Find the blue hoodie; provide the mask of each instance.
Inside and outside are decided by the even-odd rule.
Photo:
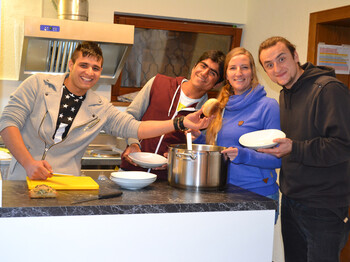
[[[233,184],[264,196],[272,195],[278,191],[278,186],[276,183],[277,175],[275,169],[281,167],[281,159],[271,155],[258,152],[252,149],[242,147],[239,143],[240,136],[246,133],[266,129],[280,129],[280,123],[279,106],[276,100],[271,98],[266,97],[266,92],[263,86],[259,85],[255,89],[247,91],[241,95],[234,95],[230,97],[224,111],[222,128],[218,133],[216,141],[218,146],[231,147],[238,148],[238,154],[236,158],[229,163],[228,176],[228,183]],[[205,143],[205,136],[203,134],[194,141],[196,143]]]

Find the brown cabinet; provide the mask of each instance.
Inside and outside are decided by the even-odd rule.
[[[317,57],[317,49],[318,43],[322,42],[326,44],[335,45],[340,45],[345,44],[350,45],[350,6],[346,6],[312,13],[310,15],[309,28],[308,51],[307,60],[312,63],[316,65]],[[338,74],[337,78],[346,84],[350,88],[350,75],[342,75]]]

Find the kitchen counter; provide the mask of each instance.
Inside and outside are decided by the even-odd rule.
[[[0,252],[2,261],[37,261],[38,257],[50,257],[50,262],[61,261],[165,261],[169,262],[186,261],[208,261],[272,262],[275,207],[276,202],[231,185],[223,191],[196,192],[170,187],[167,182],[156,182],[146,188],[136,191],[123,190],[123,195],[117,198],[87,202],[77,205],[70,205],[72,201],[98,194],[98,190],[92,191],[59,191],[57,199],[29,199],[26,182],[3,180],[3,208],[0,208]],[[106,193],[120,188],[112,182],[107,180],[99,181],[101,193]]]
[[[98,181],[100,185],[100,190],[84,191],[58,191],[58,197],[55,199],[30,199],[26,182],[22,181],[13,181],[3,180],[3,202],[0,211],[0,217],[46,216],[92,215],[113,214],[135,214],[158,213],[199,212],[228,211],[257,210],[267,210],[276,208],[276,203],[272,200],[255,194],[243,189],[231,185],[226,189],[222,191],[213,191],[197,192],[189,190],[178,189],[170,186],[166,181],[156,182],[147,187],[137,191],[123,190],[123,195],[116,198],[90,201],[76,205],[71,205],[71,202],[84,198],[97,195],[99,193],[108,193],[121,188],[110,180]]]

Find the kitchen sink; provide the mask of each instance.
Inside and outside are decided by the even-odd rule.
[[[90,170],[95,169],[100,170],[109,169],[113,170],[116,166],[120,166],[121,162],[121,155],[123,151],[124,151],[126,147],[126,143],[125,139],[108,135],[104,133],[100,133],[90,144],[87,149],[83,157],[81,162],[82,166],[82,170]],[[89,171],[86,173],[100,173],[97,171]]]

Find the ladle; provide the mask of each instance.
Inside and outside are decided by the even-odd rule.
[[[187,141],[187,150],[192,150],[192,135],[189,131],[186,135]]]

